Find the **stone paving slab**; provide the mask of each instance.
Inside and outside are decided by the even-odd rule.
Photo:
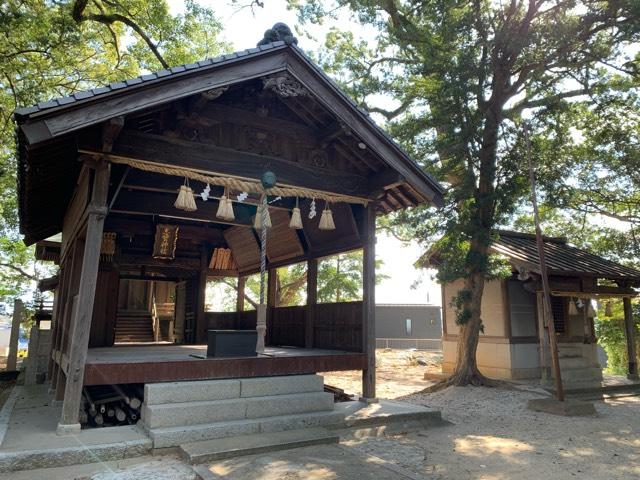
[[[182,457],[190,463],[195,464],[228,458],[295,448],[324,444],[339,443],[339,436],[324,429],[303,429],[253,435],[247,435],[189,443],[180,446]]]

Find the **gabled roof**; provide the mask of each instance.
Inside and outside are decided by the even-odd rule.
[[[628,282],[635,284],[640,283],[640,270],[625,266],[596,255],[568,244],[565,238],[543,236],[544,250],[548,273],[552,275],[565,276],[582,276]],[[490,249],[492,253],[503,255],[508,258],[511,264],[520,267],[525,267],[536,274],[540,272],[539,260],[535,235],[526,233],[503,230],[498,230],[496,239],[491,245]],[[416,262],[414,266],[424,268],[439,268],[442,263],[438,250],[427,250]]]
[[[636,269],[622,265],[591,253],[585,250],[574,247],[568,244],[566,238],[550,237],[544,237],[544,248],[547,267],[550,274],[573,276],[585,276],[634,282],[640,281],[640,271]],[[493,242],[491,248],[492,252],[504,255],[514,263],[526,266],[533,271],[539,271],[539,265],[536,238],[533,234],[509,231],[499,231],[497,240]]]
[[[175,67],[60,98],[16,110],[15,117],[18,124],[18,188],[21,228],[29,244],[57,232],[55,225],[42,226],[27,225],[28,214],[43,208],[42,203],[29,198],[29,192],[51,189],[73,189],[73,175],[59,170],[61,164],[77,154],[76,135],[80,132],[103,123],[115,117],[143,112],[177,100],[225,86],[232,85],[282,72],[286,72],[308,89],[319,103],[338,120],[348,126],[356,137],[375,153],[416,193],[417,203],[427,202],[439,206],[443,204],[443,189],[436,181],[422,170],[365,111],[361,109],[316,65],[296,46],[279,41],[238,52]],[[58,170],[47,178],[46,170],[54,158],[58,164]],[[61,224],[59,207],[50,206],[57,223]],[[415,203],[403,200],[401,208]]]

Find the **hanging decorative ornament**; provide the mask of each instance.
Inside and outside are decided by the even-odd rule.
[[[178,196],[173,206],[178,209],[190,212],[198,210],[194,198],[193,190],[189,187],[189,183],[187,178],[185,178],[185,183],[181,186],[179,191]]]
[[[572,297],[569,301],[569,305],[568,314],[573,316],[574,315],[578,315],[578,310],[576,306],[576,304],[573,298]]]
[[[576,304],[578,308],[582,308],[584,305],[583,299],[579,298],[576,300]]]
[[[328,202],[325,202],[325,207],[322,212],[321,217],[319,224],[319,230],[335,230],[335,224],[333,218],[332,212],[328,206]]]
[[[210,193],[210,186],[208,182],[206,185],[206,186],[200,194],[200,198],[201,197],[203,201],[207,201],[209,197]]]
[[[611,301],[607,301],[605,304],[605,316],[610,317],[613,315],[613,305]]]
[[[317,213],[316,210],[316,204],[315,199],[312,199],[312,201],[310,205],[310,209],[308,217],[310,219],[316,218],[315,217]]]
[[[241,193],[237,195],[237,201],[241,203],[245,201],[248,196],[248,192],[241,192]]]
[[[296,206],[293,208],[292,213],[291,219],[289,225],[290,228],[298,229],[302,229],[303,228],[300,209],[298,205],[298,197],[296,197]]]
[[[272,225],[269,212],[267,206],[260,204],[257,209],[256,214],[254,221],[254,228],[259,231],[262,227],[262,213],[264,209],[266,209],[265,228],[271,228]]]
[[[587,317],[592,318],[596,317],[596,312],[593,306],[593,304],[591,300],[588,300],[587,309]]]
[[[228,196],[228,190],[229,189],[225,188],[223,195],[220,199],[219,206],[216,215],[216,217],[226,220],[234,220],[235,218],[233,210],[232,202]]]

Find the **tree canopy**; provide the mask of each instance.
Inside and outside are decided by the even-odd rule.
[[[464,278],[464,287],[455,301],[460,327],[457,366],[450,384],[487,383],[477,369],[475,357],[481,324],[480,303],[486,279],[500,273],[499,264],[491,260],[488,249],[497,226],[509,225],[522,211],[529,192],[523,125],[527,121],[532,135],[533,155],[546,206],[627,218],[634,196],[628,196],[630,157],[637,157],[637,99],[639,59],[632,46],[640,37],[640,6],[636,1],[550,0],[517,0],[501,3],[484,0],[465,1],[399,0],[289,0],[303,22],[331,22],[339,12],[349,11],[352,20],[364,28],[345,31],[334,25],[319,57],[364,108],[385,120],[393,133],[420,163],[447,186],[447,206],[437,212],[421,209],[399,213],[389,224],[426,243],[436,241],[442,263],[440,279]],[[373,32],[369,38],[355,35],[358,31]],[[619,113],[636,110],[634,114],[619,117]]]
[[[26,249],[22,243],[18,229],[13,111],[17,108],[139,75],[145,72],[216,55],[229,48],[220,38],[221,25],[212,11],[188,0],[183,15],[171,15],[166,1],[134,0],[81,0],[73,1],[27,0],[7,0],[0,4],[0,130],[0,251],[0,298],[4,299],[24,293],[38,272],[34,270],[33,249]]]

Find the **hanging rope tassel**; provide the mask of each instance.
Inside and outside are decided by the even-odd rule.
[[[269,212],[267,205],[262,204],[262,199],[261,203],[258,207],[254,221],[254,228],[259,231],[262,227],[262,223],[263,211],[265,211],[265,228],[271,228],[272,226],[271,220]]]
[[[319,230],[335,230],[335,224],[333,218],[332,212],[328,206],[328,202],[325,202],[325,207],[322,213],[321,218],[319,224]]]
[[[300,209],[298,205],[298,197],[296,197],[296,205],[292,211],[291,221],[290,219],[289,227],[295,229],[302,229],[303,227]]]
[[[228,195],[228,189],[225,188],[223,196],[220,199],[218,209],[216,215],[217,218],[219,218],[230,221],[235,219],[232,203]]]
[[[194,198],[193,190],[189,186],[188,181],[185,177],[185,184],[181,186],[179,191],[178,196],[173,206],[178,209],[190,212],[198,210]]]

